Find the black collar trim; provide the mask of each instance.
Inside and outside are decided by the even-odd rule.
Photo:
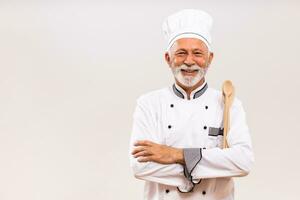
[[[208,85],[206,82],[205,85],[198,90],[199,91],[194,92],[193,99],[195,99],[199,97],[203,94],[206,93],[204,92],[208,89]],[[176,84],[173,84],[172,89],[173,87],[173,92],[179,97],[183,99],[185,99],[185,95],[176,87]]]

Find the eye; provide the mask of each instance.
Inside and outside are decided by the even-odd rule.
[[[183,52],[177,52],[176,55],[181,56],[185,55],[187,53]]]
[[[194,55],[198,57],[203,55],[203,53],[201,52],[194,52]]]

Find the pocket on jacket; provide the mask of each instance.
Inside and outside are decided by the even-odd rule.
[[[208,137],[207,148],[210,148],[221,147],[223,139],[223,130],[222,128],[210,127],[209,126]]]

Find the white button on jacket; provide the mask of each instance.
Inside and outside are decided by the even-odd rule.
[[[174,87],[168,87],[145,94],[138,98],[133,120],[133,126],[130,144],[129,154],[131,166],[135,177],[145,181],[144,195],[144,199],[149,200],[175,200],[179,199],[192,200],[206,199],[207,200],[230,200],[234,199],[234,186],[232,177],[247,175],[254,161],[250,136],[245,116],[245,112],[240,101],[235,98],[230,111],[230,129],[227,140],[230,148],[226,149],[221,149],[223,137],[221,134],[215,134],[217,130],[222,130],[223,107],[222,92],[209,88],[197,98],[189,100],[180,97],[174,91]],[[191,183],[184,175],[184,167],[179,164],[174,164],[166,165],[153,162],[140,163],[130,154],[134,148],[134,142],[138,140],[149,140],[157,143],[179,148],[202,148],[202,158],[196,165],[191,174],[195,182],[201,180],[200,184],[196,184],[192,192],[186,193],[182,193],[176,188],[191,188]]]

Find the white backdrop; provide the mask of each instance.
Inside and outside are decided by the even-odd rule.
[[[131,128],[132,116],[136,98],[143,93],[172,84],[172,76],[163,59],[164,50],[166,46],[161,29],[161,23],[166,16],[183,8],[195,8],[204,9],[214,17],[213,38],[215,57],[207,76],[209,87],[220,88],[224,79],[231,79],[235,84],[238,96],[244,104],[252,136],[256,160],[255,166],[249,176],[236,179],[236,199],[250,200],[255,199],[293,200],[299,198],[297,185],[300,177],[299,144],[300,136],[298,124],[300,110],[299,79],[300,25],[300,4],[296,1],[224,1],[210,0],[204,1],[180,0],[157,2],[125,1],[12,1],[0,0],[0,200],[93,200],[100,199],[111,200],[120,199],[141,200],[143,193],[143,182],[134,179],[129,166],[128,155],[128,146]]]

